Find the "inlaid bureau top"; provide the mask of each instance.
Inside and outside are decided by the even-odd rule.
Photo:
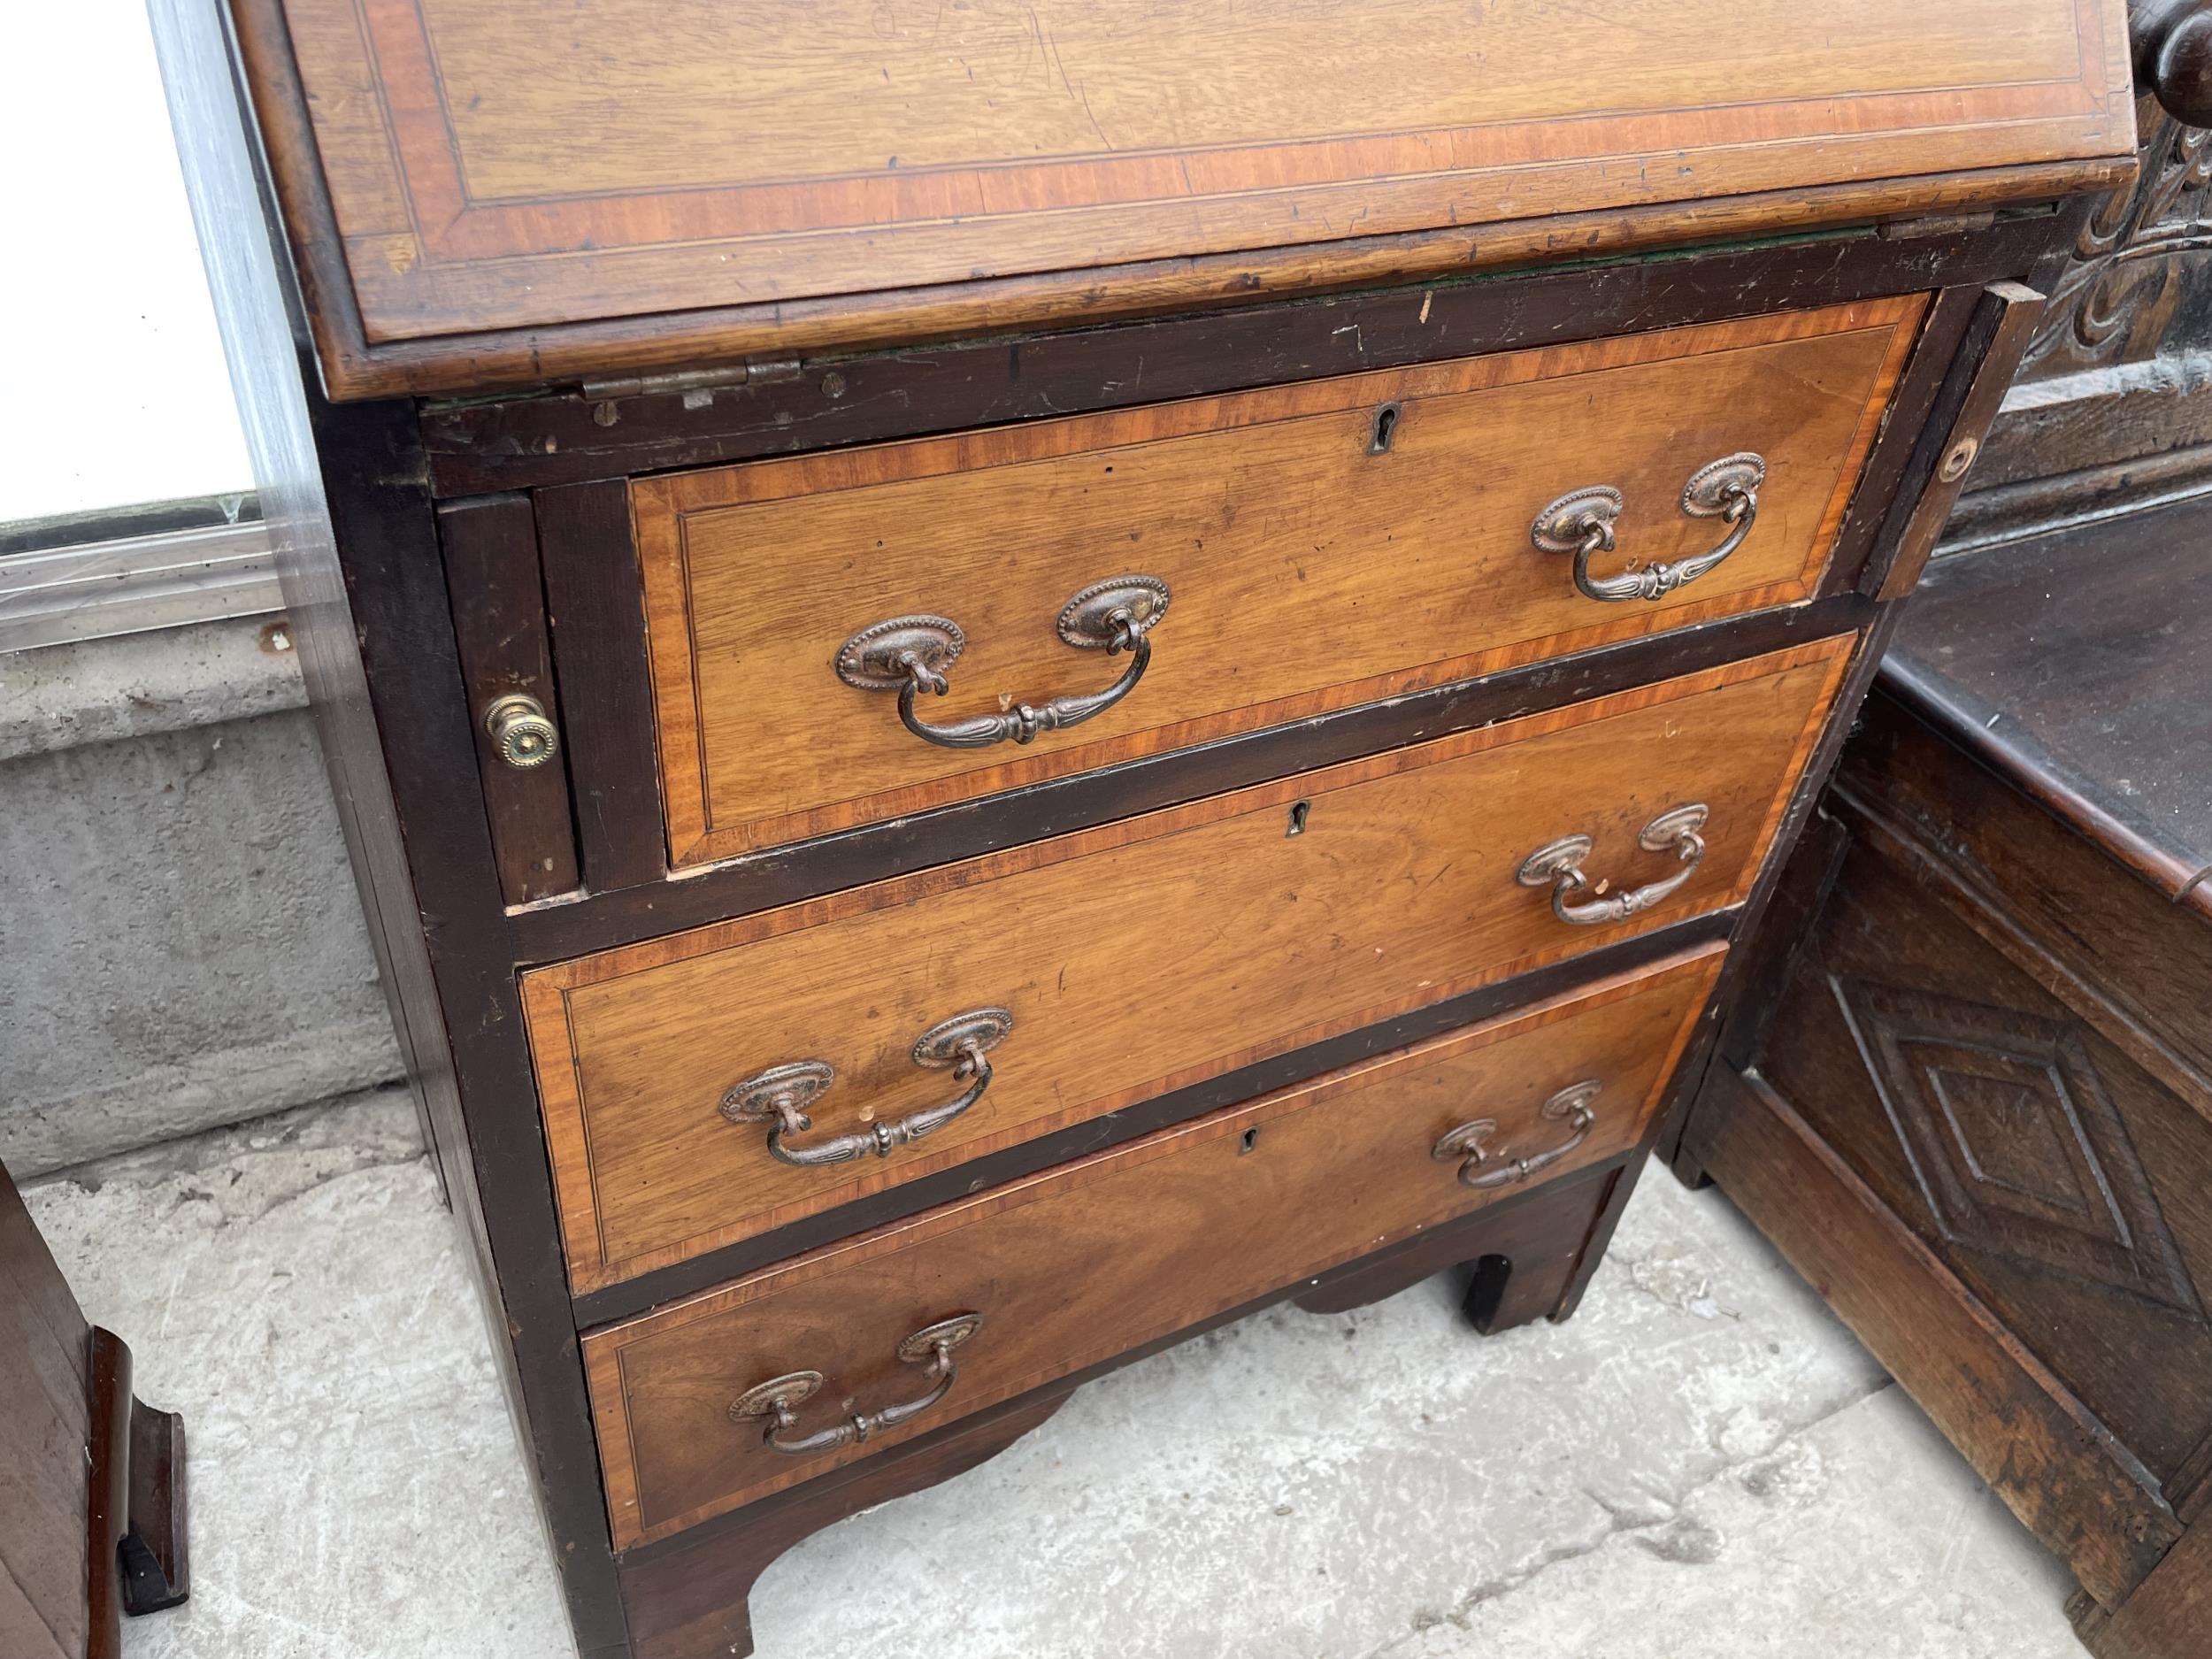
[[[1240,298],[1406,265],[1405,237],[1438,239],[1423,258],[1437,270],[1784,225],[2035,193],[2034,169],[2127,152],[2133,126],[2124,0],[1626,0],[1611,5],[1402,0],[1352,8],[1303,0],[239,0],[240,32],[332,387],[340,396],[466,388],[565,367],[601,373],[759,349]]]

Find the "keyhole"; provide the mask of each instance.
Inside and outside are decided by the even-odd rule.
[[[1305,833],[1310,805],[1310,801],[1302,800],[1294,803],[1290,810],[1286,837],[1296,837]]]
[[[1245,1129],[1240,1137],[1239,1156],[1248,1154],[1255,1149],[1257,1137],[1260,1132],[1258,1126]]]
[[[1395,402],[1382,406],[1376,413],[1369,450],[1371,454],[1381,454],[1389,450],[1402,411],[1402,406]]]

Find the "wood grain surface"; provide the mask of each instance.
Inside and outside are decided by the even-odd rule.
[[[633,485],[672,864],[708,862],[1645,634],[1805,598],[1817,581],[1925,304],[1912,296],[1404,369],[873,448],[643,479]],[[846,687],[830,667],[841,641],[869,623],[918,611],[953,618],[969,642],[926,718],[941,721],[1102,687],[1123,664],[1061,642],[1053,619],[1079,588],[1125,572],[1157,575],[1174,591],[1145,681],[1121,705],[1071,730],[979,752],[933,747],[898,724],[895,695]],[[1663,601],[1605,604],[1575,591],[1569,557],[1532,548],[1528,527],[1545,504],[1571,488],[1606,482],[1626,493],[1619,548],[1600,573],[1688,557],[1717,542],[1725,528],[1678,511],[1682,484],[1702,463],[1748,449],[1770,465],[1752,536],[1725,564]],[[1391,411],[1388,449],[1373,453],[1383,410]]]
[[[90,1433],[87,1365],[88,1329],[58,1267],[4,1169],[0,1169],[0,1650],[15,1659],[79,1659],[114,1639],[114,1630],[96,1625],[88,1614],[87,1450]]]
[[[782,303],[883,289],[1494,224],[1502,220],[2130,153],[2134,144],[2123,0],[1862,0],[1845,15],[1806,0],[1645,0],[1596,12],[1531,4],[1399,0],[1348,27],[1338,10],[1294,0],[931,7],[774,0],[612,0],[584,9],[548,0],[493,7],[420,0],[234,0],[280,170],[324,177],[354,303],[368,343],[749,303]],[[288,101],[304,108],[311,149],[284,129]]]
[[[2212,1525],[2200,1518],[2108,1621],[2099,1620],[2081,1632],[2093,1659],[2192,1659],[2204,1649],[2207,1630],[2212,1630]]]
[[[623,1551],[620,1565],[635,1659],[694,1659],[745,1654],[751,1649],[748,1599],[763,1570],[799,1540],[842,1518],[949,1479],[1010,1447],[1051,1416],[1074,1392],[1118,1370],[1230,1325],[1309,1291],[1325,1297],[1340,1284],[1372,1285],[1386,1271],[1406,1286],[1457,1263],[1479,1263],[1485,1281],[1529,1277],[1550,1281],[1587,1255],[1595,1209],[1622,1178],[1617,1158],[1490,1203],[1336,1269],[1282,1287],[994,1406],[977,1409],[859,1462],[839,1468],[664,1540]],[[1469,1310],[1486,1332],[1520,1309],[1483,1307]]]
[[[1792,964],[1757,1062],[1761,1076],[1878,1198],[2161,1483],[2175,1478],[2212,1425],[2212,1331],[2200,1287],[2212,1284],[2212,1130],[2204,1081],[2156,1071],[2147,1036],[2108,1006],[2062,999],[2071,988],[2028,941],[2014,941],[2016,960],[1979,931],[2004,925],[1925,864],[1914,848],[1848,811],[1854,839],[1814,933]]]
[[[2013,1332],[2009,1331],[1763,1080],[1721,1063],[1711,1069],[1684,1146],[1901,1384],[2015,1514],[2106,1606],[2117,1605],[2157,1563],[2181,1531],[2139,1465]]]
[[[1496,1119],[1501,1155],[1539,1152],[1562,1137],[1537,1110],[1555,1091],[1588,1078],[1603,1083],[1591,1134],[1554,1168],[1563,1173],[1607,1159],[1634,1143],[1703,1004],[1724,948],[1712,946],[1641,976],[1623,979],[1266,1097],[833,1247],[585,1339],[618,1547],[660,1536],[787,1486],[1425,1229],[1518,1189],[1471,1190],[1430,1150],[1446,1132],[1479,1117]],[[809,1430],[848,1409],[870,1410],[920,1390],[893,1349],[912,1329],[964,1310],[983,1313],[985,1327],[957,1356],[961,1375],[941,1409],[857,1447],[799,1459],[767,1450],[760,1425],[731,1421],[728,1402],[750,1385],[801,1368],[826,1373],[826,1394],[802,1418]]]
[[[1977,554],[1941,559],[1933,565],[1884,666],[1884,683],[1952,742],[2043,803],[2089,842],[2206,921],[2212,913],[2212,702],[2203,693],[2212,672],[2212,617],[2198,600],[2206,535],[2212,534],[2212,498],[2200,495],[2163,510],[2096,521]]]
[[[2118,864],[2092,828],[2051,809],[2062,780],[2047,774],[2044,789],[2031,789],[2015,771],[1995,771],[1955,716],[1931,727],[1898,697],[1886,663],[1884,679],[1865,708],[1863,732],[1847,752],[1833,789],[1840,804],[1889,824],[1975,902],[1964,910],[1998,948],[2025,957],[2037,978],[2078,1006],[2109,1005],[2114,1039],[2212,1123],[2212,1033],[2203,1011],[2212,1002],[2212,930],[2200,904],[2175,901]]]
[[[1741,902],[1847,664],[1847,634],[1708,672],[530,972],[521,982],[574,1286],[593,1288],[1124,1106],[1686,917]],[[795,1169],[771,1157],[760,1126],[726,1124],[716,1110],[725,1090],[772,1065],[816,1058],[837,1068],[837,1085],[813,1107],[818,1136],[901,1117],[948,1097],[949,1074],[916,1068],[907,1051],[924,1029],[962,1011],[996,1005],[1013,1011],[1015,1031],[993,1056],[998,1079],[978,1105],[923,1143],[865,1164]],[[1594,835],[1591,879],[1628,884],[1665,876],[1672,861],[1636,849],[1635,835],[1660,810],[1693,800],[1712,807],[1704,864],[1674,897],[1624,924],[1569,927],[1514,873],[1528,852],[1570,832]]]

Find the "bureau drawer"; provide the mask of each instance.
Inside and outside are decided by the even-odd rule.
[[[1717,947],[1294,1087],[830,1248],[585,1339],[586,1358],[617,1546],[660,1536],[1269,1294],[1544,1179],[1614,1156],[1634,1146],[1705,1001],[1723,949]],[[794,1372],[818,1371],[826,1381],[779,1437],[794,1440],[929,1390],[923,1365],[895,1357],[903,1338],[958,1314],[981,1314],[982,1325],[955,1353],[956,1381],[935,1406],[856,1443],[795,1455],[766,1447],[767,1420],[733,1417],[732,1403],[756,1386]]]
[[[1843,637],[688,933],[527,972],[522,985],[573,1286],[591,1289],[1104,1113],[1744,897],[1842,673],[1852,637]],[[1591,887],[1563,896],[1518,879],[1531,853],[1571,834],[1592,838],[1581,864]],[[945,1021],[981,1032],[988,1015],[1011,1025],[976,1076],[952,1070],[958,1036],[927,1048]],[[1609,880],[1641,895],[1626,917],[1571,926],[1555,911],[1606,906]],[[1709,809],[1697,861],[1664,815],[1693,803]],[[854,1161],[794,1165],[840,1143]]]
[[[691,865],[1693,622],[1806,599],[1817,582],[1924,307],[1914,296],[1417,366],[1114,412],[641,480],[632,485],[672,858]],[[1620,492],[1611,547],[1587,561],[1591,584],[1698,559],[1742,534],[1727,558],[1655,597],[1597,598],[1578,587],[1576,553],[1536,546],[1536,520],[1563,495],[1593,488]],[[898,646],[917,646],[946,691],[915,697],[911,718],[935,728],[1018,725],[1022,707],[1041,710],[1028,740],[949,748],[902,725]],[[1764,465],[1747,522],[1717,518],[1716,484],[1686,511],[1685,491],[1708,465],[1744,453]],[[1145,661],[1109,650],[1118,599],[1143,624]],[[1141,672],[1142,680],[1102,708],[1097,702]]]

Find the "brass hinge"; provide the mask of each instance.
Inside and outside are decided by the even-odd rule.
[[[698,392],[710,394],[717,389],[795,380],[801,376],[803,365],[797,357],[753,357],[740,364],[657,374],[585,380],[580,388],[584,397],[593,401],[651,395]]]
[[[1889,240],[1908,240],[1986,230],[1995,223],[1997,214],[1993,209],[1977,211],[1931,214],[1880,221],[1877,227],[1879,237]]]

